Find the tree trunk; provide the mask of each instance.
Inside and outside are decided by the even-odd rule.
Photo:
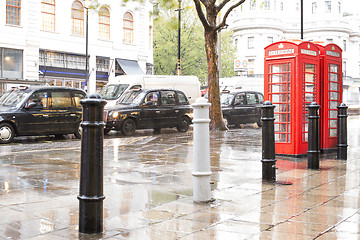
[[[207,57],[208,71],[208,76],[209,98],[209,102],[211,102],[210,113],[210,120],[211,118],[210,127],[213,130],[218,130],[222,131],[227,130],[227,127],[224,125],[222,112],[221,108],[220,97],[219,76],[218,63],[217,61],[218,57],[216,49],[217,41],[217,32],[212,29],[205,30],[205,48]]]

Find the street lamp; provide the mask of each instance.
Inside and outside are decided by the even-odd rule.
[[[178,11],[178,54],[177,71],[177,75],[180,76],[181,74],[181,0],[178,0],[179,4],[179,8],[175,11]]]
[[[85,89],[88,90],[89,72],[88,65],[88,13],[91,2],[91,0],[85,0],[84,2],[84,6],[86,10],[86,51],[85,68]]]

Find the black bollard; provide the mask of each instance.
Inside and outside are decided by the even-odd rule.
[[[276,168],[275,149],[275,145],[274,122],[274,110],[275,106],[269,101],[265,101],[262,107],[262,152],[262,177],[263,181],[268,182],[274,182],[275,184],[276,178]]]
[[[98,94],[93,94],[80,101],[83,107],[83,121],[81,124],[83,130],[82,133],[81,152],[80,185],[80,193],[78,197],[79,201],[79,232],[93,234],[103,232],[103,201],[105,197],[103,194],[103,149],[104,127],[105,124],[103,120],[104,108],[106,101],[102,99]]]
[[[308,152],[307,150],[308,158],[308,169],[319,169],[320,149],[319,128],[319,116],[318,111],[320,107],[316,102],[312,102],[308,107],[309,111],[308,124]]]
[[[337,154],[337,159],[340,160],[347,160],[347,146],[348,148],[347,141],[347,112],[348,106],[347,106],[343,103],[342,103],[337,107],[338,109],[338,135]]]

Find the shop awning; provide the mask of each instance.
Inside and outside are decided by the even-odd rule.
[[[137,61],[133,60],[128,60],[117,58],[116,59],[116,60],[119,65],[125,73],[125,74],[130,75],[143,75],[145,74],[140,67]]]

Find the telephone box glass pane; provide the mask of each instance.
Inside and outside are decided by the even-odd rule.
[[[307,106],[311,103],[316,101],[316,90],[317,86],[316,79],[317,69],[315,64],[305,63],[303,63],[303,71],[304,73],[303,78],[304,76],[303,83],[303,121],[302,134],[303,142],[307,142],[308,140],[308,115],[309,115]]]
[[[337,101],[330,101],[330,107],[328,108],[333,109],[337,109],[338,103]]]
[[[333,100],[338,100],[338,93],[336,92],[330,92],[330,99]]]
[[[330,90],[335,91],[339,90],[338,89],[338,83],[336,83],[330,82]]]
[[[275,106],[274,112],[275,122],[274,131],[275,129],[275,142],[283,142],[285,143],[290,142],[290,93],[291,89],[290,78],[290,73],[291,63],[281,63],[279,64],[273,64],[269,66],[269,76],[270,82],[268,87],[269,89],[269,98]]]
[[[330,120],[330,127],[332,128],[336,128],[337,126],[337,120]]]
[[[336,73],[330,73],[330,80],[334,82],[337,82],[338,80],[338,74]]]
[[[330,72],[333,72],[338,73],[338,65],[332,64],[330,64]]]
[[[331,129],[329,130],[330,134],[329,133],[330,137],[336,137],[337,135],[337,129]]]

